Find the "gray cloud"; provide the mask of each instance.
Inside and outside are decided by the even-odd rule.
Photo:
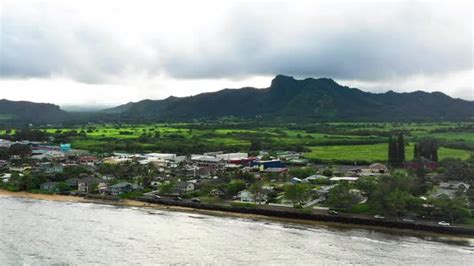
[[[174,76],[185,78],[210,78],[253,74],[270,75],[282,73],[300,76],[324,76],[343,79],[378,80],[408,77],[414,75],[430,75],[470,69],[473,67],[472,34],[471,20],[472,14],[459,11],[463,14],[455,14],[438,10],[431,10],[429,4],[404,4],[392,6],[393,12],[385,5],[365,5],[347,9],[338,17],[320,20],[318,8],[314,8],[314,15],[305,20],[291,20],[299,14],[293,14],[284,6],[273,7],[273,16],[268,18],[267,10],[249,12],[250,7],[237,10],[234,15],[223,27],[222,34],[212,39],[201,39],[202,46],[193,54],[172,54],[165,62],[165,69]],[[344,21],[343,26],[332,27],[331,23],[337,23]],[[227,44],[223,49],[219,43],[215,44],[216,40]],[[374,22],[364,16],[377,16]]]
[[[325,76],[338,79],[371,81],[411,77],[415,75],[432,75],[473,69],[472,30],[472,4],[454,5],[448,10],[436,4],[418,3],[350,4],[345,2],[337,4],[306,4],[302,9],[286,3],[239,3],[229,9],[223,19],[204,32],[189,32],[189,38],[176,39],[171,31],[147,31],[129,36],[127,31],[114,28],[114,23],[89,23],[78,16],[68,14],[56,18],[57,13],[47,14],[40,19],[31,19],[9,11],[2,13],[1,46],[0,78],[19,78],[61,76],[88,83],[103,83],[135,73],[143,73],[150,76],[164,74],[180,79],[223,78],[242,78],[252,75],[273,75],[280,73],[303,77],[312,76]],[[196,10],[204,16],[213,10]],[[160,23],[156,27],[174,27]],[[186,21],[190,26],[194,21]],[[110,19],[122,19],[118,16]]]

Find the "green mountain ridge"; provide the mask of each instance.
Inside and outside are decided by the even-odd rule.
[[[210,120],[225,117],[236,117],[244,119],[257,119],[270,122],[353,121],[441,121],[445,120],[464,121],[472,121],[474,117],[474,102],[450,97],[440,92],[429,93],[421,91],[406,93],[399,93],[391,91],[384,93],[372,93],[340,85],[331,79],[325,78],[296,80],[292,77],[281,75],[277,75],[272,81],[270,87],[260,89],[249,87],[238,89],[224,89],[216,92],[204,93],[193,96],[179,98],[172,96],[162,100],[143,100],[135,103],[131,102],[126,104],[96,112],[66,112],[56,105],[50,104],[19,101],[0,100],[0,123],[7,124],[18,124],[33,123],[37,124],[54,123],[113,122],[120,121],[134,123],[164,121],[177,121]]]
[[[408,93],[398,93],[391,91],[384,93],[371,93],[337,84],[334,80],[326,78],[298,80],[288,76],[278,75],[273,79],[270,87],[262,89],[247,87],[239,89],[225,89],[220,91],[182,98],[172,97],[162,100],[145,100],[106,110],[106,112],[115,113],[120,119],[129,120],[139,119],[146,120],[183,121],[197,119],[213,119],[229,116],[252,118],[274,119],[291,121],[308,120],[333,120],[396,121],[419,120],[469,120],[474,118],[474,102],[452,98],[440,92],[434,92],[430,93],[419,91]]]
[[[68,112],[61,110],[59,106],[53,104],[45,103],[36,103],[24,101],[10,101],[3,98],[0,102],[0,116],[7,118],[2,122],[13,123],[54,123],[66,121],[72,117]]]

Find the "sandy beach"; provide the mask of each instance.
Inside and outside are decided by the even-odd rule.
[[[87,202],[87,200],[81,197],[74,196],[56,195],[42,194],[38,194],[26,192],[13,192],[1,189],[0,190],[0,196],[10,196],[15,197],[28,198],[40,200],[62,201],[81,202]]]
[[[13,192],[1,189],[0,190],[0,196],[4,196],[24,198],[53,201],[72,202],[94,203],[128,207],[137,207],[157,209],[172,211],[191,212],[197,212],[202,214],[237,217],[255,219],[259,218],[263,219],[268,217],[260,215],[244,214],[232,213],[217,211],[205,210],[201,210],[197,209],[178,206],[169,206],[165,205],[148,203],[139,201],[126,199],[117,201],[112,201],[96,199],[87,199],[82,197],[76,196],[71,196],[51,194],[40,194],[25,192]]]

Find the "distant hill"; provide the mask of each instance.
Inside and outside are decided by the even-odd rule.
[[[3,99],[0,102],[0,123],[18,124],[23,123],[54,123],[66,121],[71,115],[60,109],[57,105],[41,103],[36,103],[24,101],[11,101]]]
[[[238,89],[225,89],[217,92],[200,94],[195,96],[179,98],[173,96],[163,100],[145,100],[134,103],[130,103],[102,111],[108,114],[115,114],[118,119],[143,121],[150,120],[185,121],[195,119],[212,119],[229,116],[274,120],[297,121],[325,120],[358,121],[402,121],[425,120],[469,120],[474,118],[474,102],[452,98],[440,92],[429,93],[420,91],[408,93],[398,93],[391,91],[379,94],[366,92],[357,89],[339,85],[334,80],[326,78],[297,80],[292,77],[278,75],[273,79],[270,88],[258,89],[249,87]]]

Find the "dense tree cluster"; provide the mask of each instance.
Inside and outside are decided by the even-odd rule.
[[[402,133],[401,133],[396,137],[391,136],[389,139],[388,160],[388,161],[391,166],[398,167],[402,165],[405,160],[405,145],[404,138]]]
[[[434,139],[424,139],[417,142],[414,147],[414,159],[418,159],[422,157],[430,160],[436,162],[438,162],[438,144],[436,140]]]

